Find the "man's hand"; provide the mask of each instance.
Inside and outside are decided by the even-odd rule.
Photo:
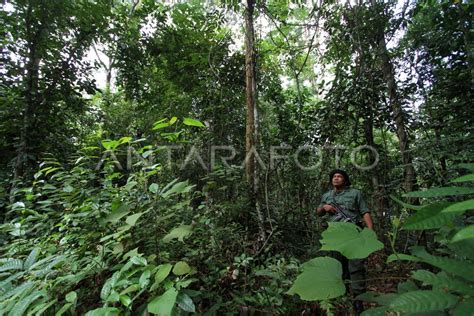
[[[331,213],[336,213],[337,211],[335,207],[331,205],[327,204],[323,206],[324,211]]]
[[[317,209],[317,214],[320,215],[325,212],[332,213],[336,213],[337,211],[334,206],[333,206],[329,204],[326,204],[321,207]]]

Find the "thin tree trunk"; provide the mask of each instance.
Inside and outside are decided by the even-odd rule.
[[[264,240],[266,237],[264,226],[264,219],[258,199],[258,172],[256,162],[256,156],[252,153],[256,152],[257,144],[257,129],[258,113],[256,103],[255,51],[254,46],[254,39],[255,37],[253,17],[255,6],[255,0],[247,0],[245,12],[245,45],[246,51],[245,55],[246,75],[246,107],[247,111],[246,134],[246,150],[245,173],[251,192],[251,200],[256,209],[260,233],[260,237]]]
[[[401,153],[404,170],[404,187],[407,192],[413,191],[416,185],[416,176],[410,151],[409,144],[409,139],[406,127],[406,124],[399,94],[398,94],[393,65],[390,58],[386,45],[385,36],[383,26],[379,26],[377,30],[377,53],[382,65],[382,71],[385,82],[386,80],[392,115],[392,117],[396,126],[396,133],[399,140],[399,148]],[[371,0],[371,3],[374,10],[378,11],[376,0]]]
[[[14,179],[17,180],[25,175],[28,170],[29,162],[32,154],[30,146],[31,137],[30,132],[34,123],[34,115],[37,107],[38,93],[39,67],[41,59],[38,50],[38,45],[42,31],[42,29],[35,30],[33,24],[33,5],[29,3],[26,16],[26,30],[28,41],[28,59],[26,65],[26,72],[24,98],[25,102],[24,109],[22,113],[23,119],[22,125],[20,129],[20,140],[15,161],[14,170]],[[44,27],[44,23],[41,23],[41,28]]]

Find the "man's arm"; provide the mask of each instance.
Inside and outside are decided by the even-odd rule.
[[[363,219],[368,229],[374,230],[373,229],[373,222],[371,216],[369,212],[363,214]]]
[[[334,206],[327,204],[325,204],[317,208],[317,215],[322,216],[327,212],[332,213],[336,213],[337,211],[334,207]]]

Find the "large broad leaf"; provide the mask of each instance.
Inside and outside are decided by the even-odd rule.
[[[181,241],[182,243],[184,238],[192,233],[192,226],[190,225],[182,225],[180,226],[175,228],[170,231],[162,240],[166,243],[176,238],[180,241]]]
[[[465,279],[470,281],[474,281],[474,271],[472,263],[468,261],[462,261],[445,257],[434,256],[425,251],[422,247],[414,247],[412,252],[416,257],[421,258],[424,262],[441,269],[447,272],[461,277]]]
[[[415,198],[430,198],[434,197],[453,196],[459,195],[474,194],[474,188],[460,187],[453,187],[443,187],[431,188],[427,190],[423,191],[417,191],[411,192],[404,194],[404,197]]]
[[[162,316],[172,316],[172,311],[174,307],[178,293],[178,292],[173,286],[162,295],[153,299],[148,305],[148,311],[153,314],[156,314]]]
[[[457,297],[447,293],[435,291],[420,290],[420,291],[407,292],[399,295],[392,300],[388,306],[389,310],[394,312],[409,313],[436,311],[441,311],[454,306],[458,301]]]
[[[443,272],[436,274],[426,270],[418,270],[413,273],[412,278],[419,281],[423,282],[423,285],[430,285],[443,290],[446,291],[464,294],[470,295],[474,295],[474,286],[460,279],[455,278],[450,276]]]
[[[456,203],[449,206],[442,210],[442,213],[450,213],[461,214],[468,210],[470,210],[474,209],[474,199],[469,199],[471,200],[468,200]]]
[[[326,300],[340,296],[345,293],[345,287],[342,278],[342,266],[340,262],[333,258],[329,257],[318,257],[306,262],[303,266],[303,272],[299,275],[294,283],[287,293],[291,295],[297,294],[304,300],[312,301],[317,300]]]
[[[474,238],[474,225],[470,225],[470,226],[464,228],[459,231],[455,234],[451,240],[451,242],[457,242],[462,240]]]
[[[377,240],[377,237],[374,231],[366,228],[364,228],[361,232],[356,225],[350,223],[340,222],[329,223],[329,228],[322,233],[323,239],[320,241],[322,245],[321,250],[332,250],[337,251],[344,255],[347,259],[365,258],[371,253],[383,248],[383,244]]]
[[[443,201],[431,204],[424,207],[408,218],[402,228],[406,230],[421,230],[439,228],[447,224],[447,223],[451,223],[456,216],[456,214],[452,214],[442,213],[442,210],[451,205],[452,203]]]

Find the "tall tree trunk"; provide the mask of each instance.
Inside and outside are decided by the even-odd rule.
[[[256,83],[255,56],[254,39],[255,37],[253,16],[255,7],[255,0],[247,0],[245,11],[245,41],[246,89],[246,107],[247,111],[246,132],[246,149],[245,172],[248,184],[249,184],[252,204],[255,206],[257,212],[260,235],[261,239],[265,239],[266,235],[264,227],[264,220],[258,200],[258,168],[255,155],[257,147],[257,129],[258,113],[256,103]]]
[[[409,139],[406,127],[406,124],[399,94],[398,94],[393,65],[386,46],[385,33],[383,23],[377,26],[376,35],[377,53],[382,65],[382,71],[385,82],[386,80],[392,115],[392,117],[396,126],[396,133],[399,140],[399,148],[401,153],[404,170],[404,187],[407,192],[412,191],[416,186],[416,176],[409,147]],[[378,12],[378,5],[376,0],[370,0],[375,13]]]
[[[25,21],[27,37],[28,59],[26,65],[26,72],[24,96],[25,104],[22,113],[23,120],[20,130],[20,139],[15,160],[14,171],[14,179],[16,180],[24,176],[28,170],[32,154],[31,141],[31,132],[34,125],[34,115],[37,107],[38,99],[38,95],[39,65],[41,60],[38,48],[42,32],[45,24],[44,18],[36,30],[33,24],[34,20],[33,5],[30,1],[27,8],[26,21]]]

